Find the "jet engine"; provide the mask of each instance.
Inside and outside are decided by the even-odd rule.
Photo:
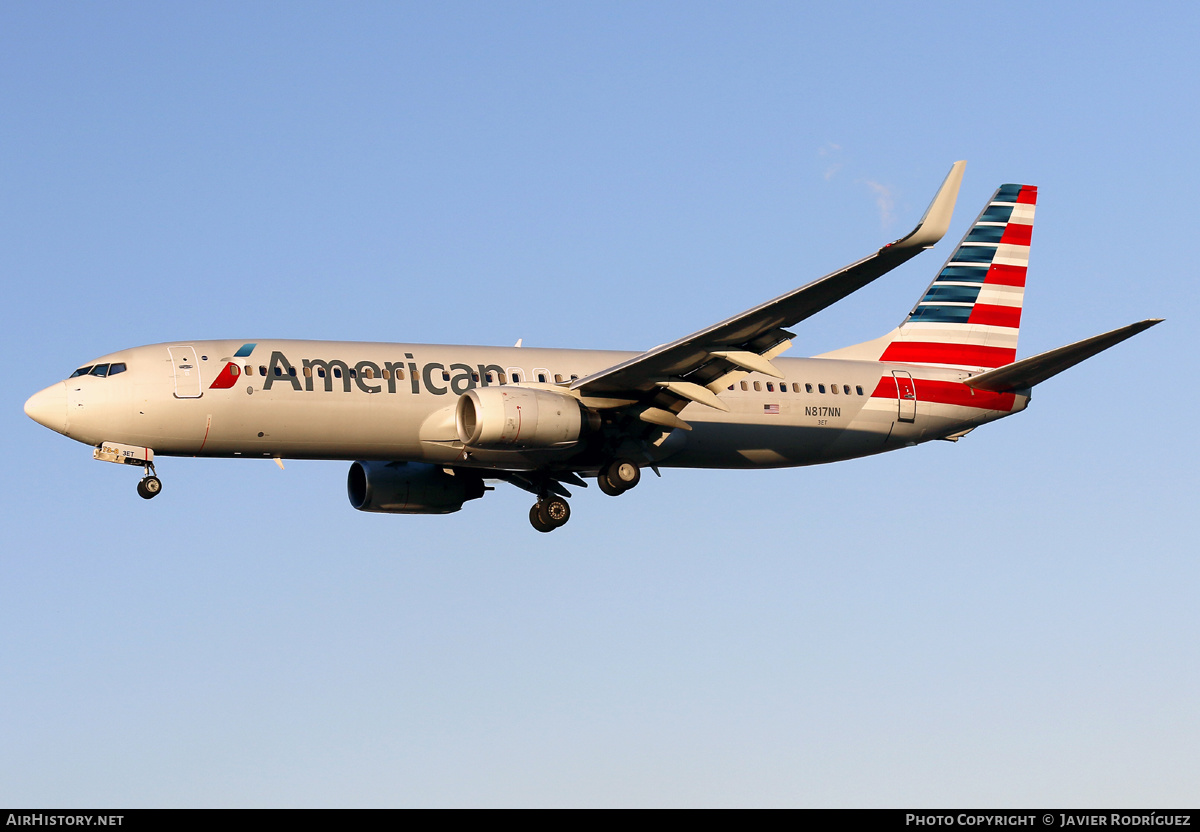
[[[410,514],[445,514],[459,511],[465,501],[482,497],[485,492],[482,476],[470,471],[455,468],[452,475],[439,466],[419,463],[400,462],[355,461],[350,467],[347,484],[349,500],[353,508],[367,512]]]
[[[510,448],[548,448],[577,443],[585,428],[596,426],[600,420],[596,414],[587,410],[575,398],[547,390],[509,386],[472,388],[461,396],[456,406],[456,426],[459,439],[467,446]]]

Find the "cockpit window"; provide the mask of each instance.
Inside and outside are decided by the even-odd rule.
[[[119,363],[90,365],[80,368],[73,372],[69,378],[75,378],[89,375],[101,378],[118,374],[126,371],[127,366],[124,362]]]

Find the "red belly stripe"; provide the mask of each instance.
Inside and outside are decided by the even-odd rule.
[[[986,410],[1011,411],[1015,400],[1014,393],[998,393],[981,390],[975,390],[961,383],[920,379],[914,379],[917,401],[922,402],[962,406]],[[897,399],[897,388],[894,378],[890,376],[883,376],[872,394],[872,397],[891,399]]]

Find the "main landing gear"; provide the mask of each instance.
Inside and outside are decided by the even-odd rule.
[[[537,502],[530,508],[529,517],[531,525],[539,532],[547,533],[566,524],[570,518],[571,512],[569,505],[565,499],[549,492],[547,487],[543,485]],[[640,482],[641,474],[637,464],[627,458],[619,458],[602,467],[597,475],[599,487],[606,495],[617,496],[634,487]]]
[[[542,498],[531,507],[529,515],[530,521],[534,528],[540,532],[550,532],[559,527],[566,524],[570,517],[570,508],[566,500],[556,496],[548,496]]]
[[[137,486],[137,491],[138,495],[145,499],[151,499],[159,494],[162,489],[162,484],[160,479],[155,475],[153,463],[147,463],[144,468],[145,476],[139,482]]]
[[[598,472],[597,481],[601,491],[610,496],[617,496],[634,487],[640,482],[640,469],[635,463],[627,459],[617,459],[605,466]]]

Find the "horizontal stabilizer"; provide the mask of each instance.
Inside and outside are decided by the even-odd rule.
[[[1013,363],[981,374],[965,380],[967,387],[995,392],[1008,392],[1032,387],[1089,358],[1161,322],[1164,319],[1148,319]]]

